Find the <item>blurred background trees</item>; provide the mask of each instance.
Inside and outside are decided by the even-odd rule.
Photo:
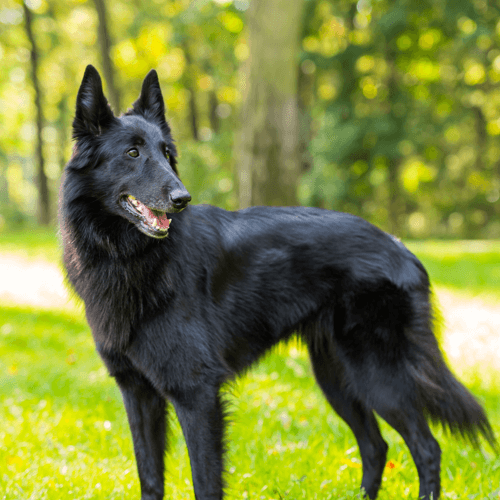
[[[254,205],[297,205],[297,186],[299,181],[301,164],[299,151],[300,137],[298,102],[298,56],[300,48],[300,31],[304,6],[304,0],[252,0],[247,15],[248,35],[247,40],[249,55],[241,85],[242,95],[242,108],[235,146],[236,154],[235,170],[238,182],[239,205],[243,208]]]
[[[258,5],[281,5],[281,0],[147,0],[140,2],[89,0],[0,0],[0,226],[9,227],[55,219],[58,182],[71,152],[71,124],[76,94],[86,64],[96,64],[107,83],[106,94],[115,111],[124,111],[137,97],[144,74],[153,67],[158,70],[170,120],[180,152],[180,172],[196,203],[211,203],[231,209],[250,203],[302,203],[355,213],[402,237],[500,237],[500,3],[483,0],[295,0],[284,3],[281,20],[290,24],[280,36],[281,24],[269,32],[266,22],[275,14],[258,12]],[[241,184],[243,171],[254,177],[251,197]],[[274,105],[269,95],[289,96],[288,104]],[[295,158],[279,153],[284,142]],[[286,195],[278,195],[280,186],[286,186]],[[257,170],[266,164],[263,177]]]

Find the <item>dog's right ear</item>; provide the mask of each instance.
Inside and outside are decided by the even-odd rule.
[[[89,135],[96,136],[101,134],[115,119],[113,113],[103,92],[101,79],[99,73],[92,65],[87,65],[80,88],[77,95],[75,117],[73,123],[73,138],[79,140]]]

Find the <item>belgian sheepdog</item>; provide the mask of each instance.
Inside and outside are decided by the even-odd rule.
[[[128,112],[116,118],[104,97],[100,76],[93,66],[87,67],[78,93],[73,127],[74,153],[66,167],[61,188],[60,221],[67,278],[85,304],[86,315],[100,356],[121,390],[131,430],[143,500],[164,498],[164,453],[166,442],[166,413],[170,403],[175,409],[188,447],[196,500],[214,500],[223,498],[224,408],[220,391],[222,385],[257,361],[271,347],[296,333],[307,346],[315,377],[330,405],[351,428],[358,442],[363,468],[361,487],[370,499],[376,498],[386,460],[387,446],[379,430],[374,411],[400,433],[408,447],[418,470],[421,498],[436,500],[440,493],[440,448],[426,422],[436,421],[478,443],[479,433],[495,446],[495,438],[482,407],[447,368],[433,333],[429,278],[420,261],[396,239],[356,216],[316,208],[294,207],[255,207],[233,212],[210,206],[188,205],[191,197],[179,176],[176,153],[156,72],[152,70],[145,78],[139,98]]]

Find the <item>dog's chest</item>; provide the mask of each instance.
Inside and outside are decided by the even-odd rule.
[[[153,268],[149,267],[143,262],[130,263],[117,261],[97,262],[93,265],[85,265],[74,259],[69,265],[68,273],[76,291],[84,301],[87,319],[96,341],[108,347],[122,350],[130,344],[134,329],[141,323],[165,310],[170,302],[171,296],[168,277],[165,269],[158,264]]]

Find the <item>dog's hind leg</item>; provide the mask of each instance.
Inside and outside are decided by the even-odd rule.
[[[440,469],[441,451],[438,443],[433,436],[423,414],[419,413],[411,408],[408,408],[402,411],[399,408],[397,411],[377,405],[375,409],[379,415],[391,425],[403,438],[410,451],[416,466],[419,477],[420,484],[419,495],[419,500],[438,500],[440,493]]]
[[[223,484],[222,480],[223,464],[223,453],[224,409],[218,393],[218,387],[206,384],[193,389],[190,393],[185,393],[172,399],[177,415],[183,431],[190,459],[192,472],[193,484],[196,500],[221,500],[223,495]]]
[[[135,372],[122,372],[114,375],[120,388],[125,406],[132,435],[141,488],[141,500],[162,500],[164,496],[164,460],[166,425],[166,405],[164,400],[145,378]]]
[[[353,432],[357,440],[363,464],[363,474],[361,487],[370,499],[375,499],[379,490],[382,476],[384,470],[388,446],[382,437],[376,420],[372,411],[350,395],[342,388],[342,367],[339,362],[326,346],[324,350],[318,350],[317,346],[309,346],[310,358],[317,381],[331,406],[349,426]]]

